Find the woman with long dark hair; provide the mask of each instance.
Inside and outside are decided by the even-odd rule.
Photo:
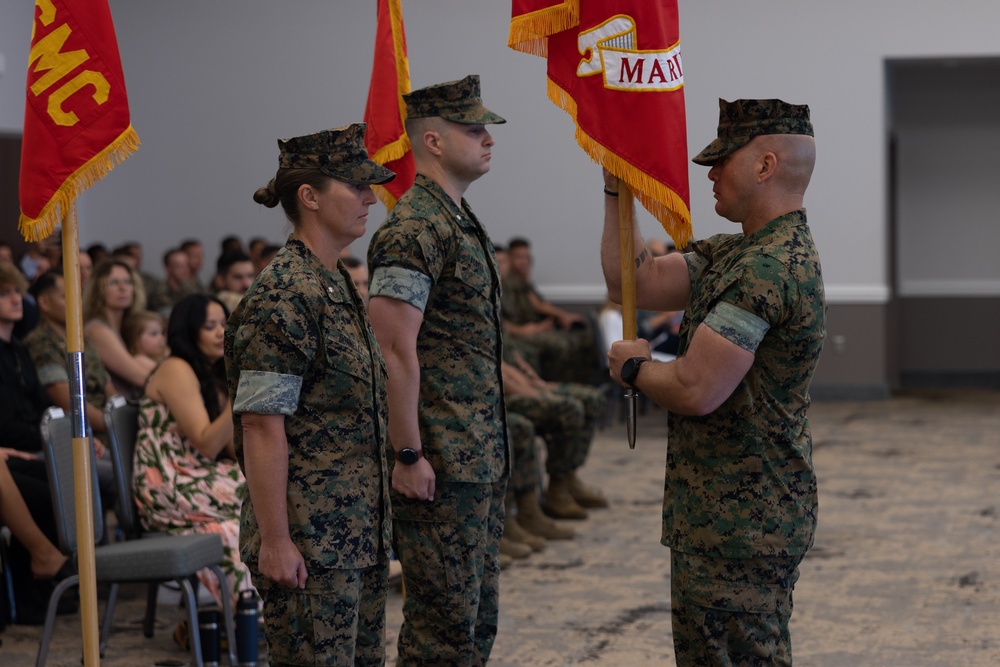
[[[249,576],[239,557],[238,542],[241,488],[246,483],[234,456],[232,414],[226,391],[223,345],[227,311],[220,301],[210,295],[195,294],[185,297],[173,307],[168,326],[168,343],[171,353],[150,376],[141,402],[134,468],[134,489],[143,524],[147,529],[177,534],[216,533],[222,537],[226,558],[223,564],[234,594],[251,586]],[[220,592],[213,576],[207,575],[199,578],[219,598]]]

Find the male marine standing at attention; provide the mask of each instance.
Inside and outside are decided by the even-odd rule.
[[[717,214],[742,226],[742,233],[716,235],[694,244],[694,252],[652,258],[636,233],[636,307],[651,310],[685,310],[676,361],[652,362],[647,341],[618,341],[608,353],[612,377],[645,393],[670,411],[662,540],[671,550],[671,599],[674,648],[678,667],[783,666],[792,664],[789,623],[799,563],[813,543],[817,512],[817,491],[808,418],[809,388],[825,338],[825,300],[819,258],[807,223],[803,200],[815,163],[815,145],[808,107],[775,100],[720,101],[718,136],[693,162],[709,167]],[[617,180],[606,173],[602,261],[610,295],[620,302]]]
[[[509,462],[501,373],[500,279],[491,240],[463,197],[470,184],[488,172],[494,142],[485,125],[506,121],[483,106],[478,75],[425,88],[406,94],[407,127],[417,171],[414,184],[398,201],[386,221],[370,243],[370,317],[388,369],[388,436],[394,455],[391,473],[394,549],[402,565],[407,594],[398,645],[398,666],[479,666],[487,663],[497,630],[499,591],[499,542],[502,535]]]

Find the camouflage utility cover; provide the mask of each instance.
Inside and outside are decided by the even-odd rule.
[[[366,123],[355,123],[349,125],[312,134],[278,141],[279,151],[279,168],[316,169],[331,177],[344,182],[359,185],[383,184],[395,179],[395,173],[369,159],[364,143]]]
[[[303,554],[309,572],[325,568],[352,569],[375,566],[389,550],[390,520],[385,444],[385,367],[360,296],[344,267],[330,272],[294,234],[255,282],[228,322],[225,345],[229,392],[233,401],[234,441],[239,462],[245,471],[241,417],[244,412],[284,415],[289,458],[287,498],[291,539]],[[256,562],[261,540],[250,497],[243,502],[240,534],[241,556],[246,563]]]
[[[419,89],[403,96],[406,106],[408,118],[441,117],[447,120],[464,124],[503,124],[506,120],[488,109],[483,104],[480,93],[480,81],[478,75],[470,75],[461,80],[448,82]]]
[[[423,311],[423,320],[417,340],[420,375],[419,426],[425,454],[441,481],[491,483],[500,480],[509,466],[500,362],[501,355],[500,286],[497,264],[489,236],[463,199],[461,210],[434,181],[418,173],[414,185],[400,198],[387,220],[374,235],[368,249],[371,271],[370,298],[387,297],[407,302]]]
[[[811,546],[816,525],[817,489],[812,460],[812,440],[806,412],[810,403],[809,388],[825,338],[825,298],[819,258],[808,227],[804,209],[776,218],[753,234],[717,235],[695,244],[693,252],[685,255],[693,283],[682,326],[679,354],[683,355],[702,322],[730,341],[755,353],[754,364],[729,398],[713,413],[699,418],[670,413],[662,543],[680,552],[728,558],[801,555]]]
[[[810,111],[808,105],[792,105],[777,99],[740,99],[730,102],[719,99],[720,111],[717,138],[692,160],[695,164],[710,166],[720,159],[748,143],[753,138],[761,135],[794,134],[814,136],[813,127],[810,120]]]

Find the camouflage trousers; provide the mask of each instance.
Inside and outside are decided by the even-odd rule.
[[[379,564],[368,568],[310,572],[304,589],[283,588],[259,574],[255,563],[250,565],[252,580],[262,597],[264,626],[268,643],[269,664],[273,667],[320,665],[331,667],[366,666],[382,666],[385,662],[385,613],[388,590],[388,558],[382,555]]]
[[[518,351],[543,379],[559,382],[578,383],[589,383],[597,369],[597,351],[592,333],[589,329],[573,329],[552,331],[518,338],[514,341]]]
[[[499,599],[499,542],[503,531],[505,494],[508,480],[504,478],[492,484],[442,482],[437,485],[434,502],[406,498],[396,493],[392,494],[394,552],[402,565],[406,594],[403,608],[404,618],[398,641],[398,667],[479,667],[487,663],[497,631]]]
[[[508,436],[513,452],[512,463],[512,471],[507,490],[516,496],[537,489],[539,482],[540,473],[535,442],[536,435],[532,422],[527,418],[508,410],[507,415]]]
[[[551,384],[549,390],[536,397],[519,396],[505,398],[508,414],[516,413],[530,420],[537,434],[545,440],[547,448],[546,470],[550,476],[569,474],[582,467],[589,452],[598,419],[604,406],[604,398],[599,390],[589,385],[562,383]]]
[[[671,594],[673,639],[677,667],[791,667],[792,657],[789,624],[792,612],[792,592],[799,575],[798,568],[802,556],[737,559],[713,558],[671,551]]]

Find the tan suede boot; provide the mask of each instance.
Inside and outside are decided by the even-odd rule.
[[[546,539],[541,536],[535,535],[529,532],[522,527],[515,516],[508,513],[505,519],[503,536],[516,543],[520,543],[528,545],[533,551],[538,552],[544,550],[546,543]]]
[[[593,485],[587,484],[580,480],[575,472],[569,476],[569,491],[575,501],[581,506],[585,508],[607,508],[609,503],[599,488]]]
[[[573,497],[570,490],[570,475],[551,476],[542,509],[545,513],[554,518],[579,520],[586,519],[588,515],[586,509],[579,505]]]
[[[572,528],[561,526],[544,515],[540,506],[537,491],[532,491],[520,494],[516,497],[517,515],[518,524],[529,533],[543,537],[547,540],[565,540],[573,538],[575,533]]]
[[[526,558],[533,553],[532,548],[526,544],[512,541],[506,535],[501,538],[499,545],[499,551],[501,555],[507,555],[515,559],[521,559]]]
[[[499,566],[501,570],[503,570],[510,566],[513,562],[513,559],[509,556],[505,554],[501,553],[499,556]]]

